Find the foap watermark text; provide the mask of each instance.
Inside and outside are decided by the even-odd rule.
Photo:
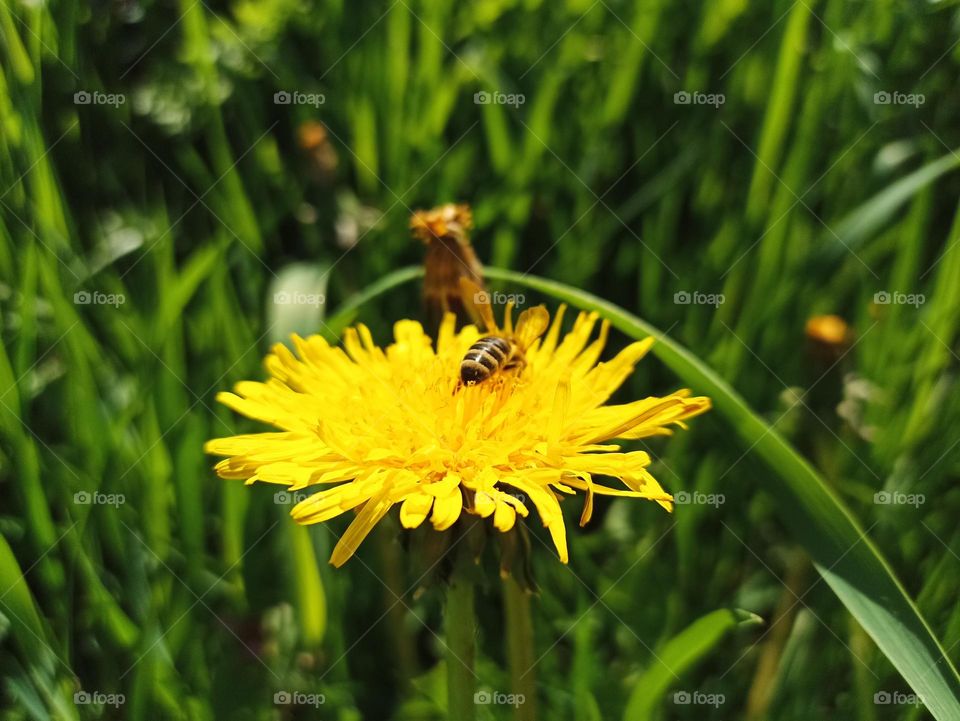
[[[725,302],[725,295],[717,293],[705,293],[698,291],[679,291],[674,294],[674,303],[678,305],[708,305],[717,307]]]
[[[282,690],[276,692],[273,697],[273,701],[275,705],[311,706],[317,708],[325,703],[326,699],[324,694],[312,693],[306,693],[298,691],[292,691]]]
[[[875,705],[909,705],[917,707],[925,705],[921,695],[914,693],[906,693],[899,691],[887,691],[883,690],[875,693],[873,698]]]
[[[698,91],[689,92],[684,90],[674,94],[673,98],[676,105],[709,105],[718,108],[725,103],[725,95],[720,93],[706,93]]]
[[[299,503],[307,499],[310,495],[299,491],[291,491],[283,490],[275,493],[273,497],[274,504],[279,505],[289,505]]]
[[[99,91],[90,91],[82,90],[75,93],[73,97],[74,104],[79,105],[104,105],[118,107],[126,102],[126,98],[124,94],[118,93],[106,93]]]
[[[925,103],[925,95],[918,93],[905,93],[898,91],[879,91],[874,94],[873,100],[875,105],[910,105],[915,107],[919,107]]]
[[[680,690],[673,693],[673,703],[676,705],[689,705],[710,706],[718,708],[725,703],[725,695],[721,693],[707,693],[697,690],[690,691],[684,690]]]
[[[885,290],[874,293],[874,303],[881,305],[910,305],[917,307],[925,303],[925,295],[918,293],[905,293],[898,291],[888,291]]]
[[[526,303],[525,295],[521,294],[506,294],[499,292],[491,292],[481,291],[474,294],[474,303],[481,305],[504,305],[511,302],[515,306],[522,306]]]
[[[89,291],[83,290],[74,293],[73,300],[75,305],[109,305],[117,307],[126,303],[125,294],[105,293],[98,291]]]
[[[518,707],[525,703],[525,694],[504,693],[485,689],[481,689],[474,694],[474,703],[477,705],[500,705]]]
[[[81,491],[74,494],[73,500],[75,505],[91,505],[119,507],[121,505],[125,504],[125,495],[121,493],[110,493],[106,494],[98,491],[91,492],[85,491]]]
[[[273,97],[275,105],[309,105],[315,107],[325,104],[326,100],[325,95],[321,93],[305,93],[297,90],[291,91],[282,90],[276,92]]]
[[[725,503],[725,494],[706,494],[698,491],[690,492],[682,491],[674,494],[674,501],[676,505],[708,505],[717,508]]]
[[[874,494],[874,505],[907,505],[916,508],[924,504],[926,499],[924,494],[905,493],[897,491],[881,491]]]
[[[298,292],[283,291],[274,293],[273,302],[278,305],[300,305],[318,307],[325,304],[325,295],[321,293],[310,293]]]
[[[525,103],[525,97],[523,94],[509,93],[505,93],[497,91],[490,92],[486,91],[479,91],[474,94],[474,103],[478,105],[506,105],[516,108]]]
[[[111,706],[117,709],[124,704],[126,700],[125,695],[121,693],[104,693],[97,691],[76,691],[73,696],[74,705],[88,705]]]

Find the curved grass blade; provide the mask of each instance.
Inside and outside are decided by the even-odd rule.
[[[702,616],[664,644],[649,667],[634,686],[624,713],[624,721],[645,721],[655,717],[663,695],[679,676],[696,664],[718,644],[730,632],[739,627],[758,625],[763,622],[759,616],[742,610],[720,609]]]
[[[399,269],[381,278],[350,298],[341,305],[337,312],[329,316],[323,325],[323,334],[329,341],[335,341],[340,334],[352,321],[358,308],[392,288],[414,279],[422,277],[424,272],[422,267],[409,267]]]
[[[587,310],[595,310],[626,334],[637,339],[652,335],[657,339],[651,351],[699,394],[707,395],[747,447],[765,461],[773,471],[778,512],[796,540],[808,551],[819,573],[925,704],[930,713],[939,721],[960,719],[960,675],[889,565],[852,514],[806,460],[744,402],[737,392],[689,351],[634,315],[589,293],[553,281],[500,269],[486,268],[487,277],[529,287]]]
[[[768,424],[752,410],[732,387],[681,345],[665,336],[656,328],[619,307],[583,291],[551,280],[491,267],[485,268],[486,277],[529,287],[586,310],[595,310],[621,331],[637,340],[651,335],[658,339],[651,351],[698,393],[710,396],[715,406],[750,450],[762,458],[772,468],[780,515],[796,540],[806,549],[820,574],[924,703],[937,721],[960,720],[960,677],[950,659],[889,565],[853,515],[825,483],[813,467]],[[403,268],[389,274],[353,298],[333,318],[348,318],[358,307],[390,289],[422,275],[422,268]]]

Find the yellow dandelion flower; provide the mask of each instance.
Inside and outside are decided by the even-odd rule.
[[[238,382],[233,393],[219,393],[218,400],[242,415],[273,425],[279,432],[240,435],[208,441],[205,451],[227,457],[215,466],[219,477],[282,484],[294,491],[317,485],[323,488],[293,507],[292,518],[303,524],[322,522],[355,508],[360,510],[334,549],[330,562],[338,567],[347,561],[374,526],[398,503],[401,525],[412,530],[428,519],[439,532],[451,528],[464,512],[489,519],[500,532],[508,532],[532,504],[551,536],[563,563],[569,561],[560,497],[585,492],[581,526],[590,520],[594,494],[651,499],[672,511],[672,499],[647,470],[652,458],[644,451],[624,451],[606,441],[665,435],[711,406],[708,397],[691,397],[687,390],[619,405],[604,405],[654,343],[652,338],[631,344],[610,361],[598,364],[610,327],[604,322],[596,339],[590,342],[599,317],[581,312],[570,332],[560,339],[563,306],[546,335],[528,348],[523,370],[503,371],[487,382],[468,387],[459,383],[460,360],[481,334],[471,325],[457,332],[453,314],[445,315],[435,345],[419,323],[405,319],[394,324],[395,342],[381,350],[364,325],[345,331],[342,349],[317,336],[292,338],[298,356],[279,343],[265,360],[268,382]],[[595,480],[598,476],[618,479],[625,488],[611,488]]]

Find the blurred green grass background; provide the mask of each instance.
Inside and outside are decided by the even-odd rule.
[[[291,331],[322,332],[324,314],[386,273],[423,257],[405,227],[411,210],[453,200],[474,206],[474,244],[483,261],[591,290],[649,320],[709,363],[813,463],[869,531],[954,661],[960,656],[958,489],[957,311],[960,291],[957,68],[960,57],[957,2],[613,2],[329,2],[12,2],[0,4],[0,290],[3,348],[0,364],[0,653],[3,719],[445,718],[437,592],[416,593],[422,572],[388,525],[340,572],[324,564],[343,524],[304,530],[288,521],[289,499],[216,479],[200,449],[206,438],[254,429],[213,404],[213,395],[240,379],[261,377],[261,355]],[[656,474],[670,491],[722,495],[723,503],[683,505],[671,517],[652,505],[600,501],[594,523],[571,533],[571,565],[562,567],[531,523],[539,596],[533,599],[537,700],[542,718],[923,718],[924,708],[875,696],[911,691],[819,577],[779,519],[769,471],[735,441],[721,419],[708,417],[668,442],[651,442]],[[492,578],[478,599],[483,686],[508,690],[500,582]],[[359,311],[382,342],[395,318],[421,315],[416,285],[411,283]],[[854,330],[849,347],[825,358],[804,336],[804,322],[819,313],[839,313]],[[744,609],[765,619],[763,626],[682,635],[691,624],[723,607]],[[645,705],[641,701],[660,658],[678,651],[697,659]],[[636,375],[629,396],[673,390],[678,379],[652,359]],[[323,294],[326,303],[296,306],[273,302],[284,291]],[[297,691],[325,695],[320,708],[274,699]],[[683,702],[675,693],[722,694],[717,706]],[[310,146],[304,122],[325,126],[327,142]],[[487,718],[511,718],[513,708],[480,706]]]

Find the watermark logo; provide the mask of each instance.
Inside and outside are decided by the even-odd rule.
[[[698,91],[689,92],[684,90],[674,94],[673,98],[675,105],[706,105],[718,108],[725,103],[725,95],[720,93],[705,93]]]
[[[316,108],[325,103],[325,95],[318,93],[305,93],[298,91],[290,91],[282,90],[275,93],[273,97],[275,105],[309,105]]]
[[[898,691],[878,691],[873,698],[875,705],[911,705],[917,707],[925,705],[921,695],[913,693],[905,693]]]
[[[674,303],[678,305],[709,305],[716,308],[725,302],[725,297],[723,294],[711,293],[703,293],[699,291],[687,292],[689,291],[679,291],[674,294]]]
[[[682,491],[674,494],[674,501],[676,505],[708,505],[717,508],[725,503],[725,494],[706,494],[698,491],[690,492]]]
[[[873,299],[875,304],[880,305],[911,305],[916,308],[925,303],[925,294],[919,294],[905,293],[898,291],[889,291],[883,290],[875,293]]]
[[[480,291],[474,294],[473,300],[475,304],[482,305],[505,305],[512,302],[514,306],[522,306],[526,303],[525,294],[507,294],[496,292]]]
[[[91,492],[85,491],[81,491],[74,494],[73,500],[75,505],[89,505],[112,506],[116,508],[125,503],[125,495],[120,493],[114,494],[105,494],[98,491]]]
[[[917,93],[905,93],[898,91],[879,91],[874,94],[873,99],[875,105],[910,105],[917,108],[925,103],[925,95]]]
[[[481,689],[474,694],[474,701],[475,705],[497,705],[512,706],[516,708],[525,703],[525,694],[509,694],[485,689]]]
[[[896,491],[892,492],[886,491],[881,491],[874,494],[874,505],[908,505],[917,508],[925,503],[925,494],[908,494]]]
[[[273,302],[278,305],[301,305],[317,307],[324,305],[325,301],[325,295],[320,293],[311,293],[282,291],[274,294],[273,298]]]
[[[97,291],[90,292],[90,291],[83,290],[74,293],[73,300],[75,305],[110,305],[117,307],[125,303],[125,295],[121,294],[104,293]]]
[[[273,495],[274,504],[279,505],[289,505],[299,503],[308,498],[308,494],[297,491],[285,491],[279,491]]]
[[[117,708],[125,703],[125,695],[121,693],[115,694],[108,694],[97,691],[90,692],[86,691],[76,691],[73,696],[73,701],[75,705],[87,705],[94,704],[102,706],[110,706]]]
[[[525,103],[525,95],[521,94],[509,94],[496,91],[492,92],[482,91],[474,93],[474,103],[477,105],[507,105],[516,108]]]
[[[79,105],[105,105],[118,107],[126,102],[126,98],[124,94],[116,93],[105,93],[98,91],[90,91],[82,90],[74,93],[73,98],[74,104]]]
[[[282,705],[311,706],[316,708],[326,703],[325,694],[305,693],[297,691],[290,691],[282,690],[276,692],[273,697],[273,703],[276,705]]]
[[[725,703],[725,695],[720,693],[705,693],[697,690],[691,691],[682,690],[676,691],[673,695],[673,703],[676,705],[695,705],[710,706],[718,708]]]

